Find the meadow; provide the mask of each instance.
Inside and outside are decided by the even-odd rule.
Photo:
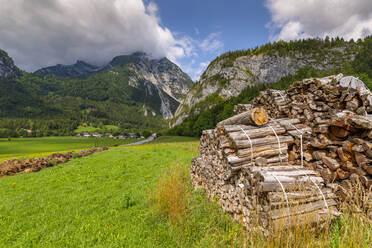
[[[372,224],[360,216],[345,215],[333,223],[325,230],[317,229],[313,230],[305,229],[286,231],[275,237],[266,237],[258,231],[247,231],[224,214],[215,200],[209,200],[203,190],[193,190],[190,184],[189,169],[191,158],[198,155],[198,141],[192,138],[164,137],[151,144],[127,147],[114,147],[109,150],[86,157],[75,159],[67,163],[44,169],[39,172],[0,178],[0,243],[0,247],[366,247],[370,247],[372,239]]]
[[[86,125],[79,125],[75,131],[74,129],[74,133],[82,133],[86,132],[91,133],[98,132],[103,133],[104,131],[107,132],[112,133],[116,131],[118,131],[121,129],[117,126],[111,125],[105,125],[102,127],[101,128],[97,127],[90,126]]]
[[[0,138],[0,162],[7,159],[16,158],[27,158],[47,156],[48,155],[55,152],[68,152],[68,151],[85,149],[97,147],[108,146],[108,147],[113,146],[131,143],[139,140],[123,140],[108,138],[95,138],[73,137],[43,137],[41,138],[11,138],[10,141],[5,138]]]

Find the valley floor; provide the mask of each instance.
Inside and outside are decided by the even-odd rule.
[[[0,178],[0,247],[280,247],[368,247],[372,238],[372,227],[370,222],[345,216],[331,226],[328,232],[314,232],[306,230],[307,236],[297,236],[287,231],[283,239],[269,239],[259,234],[245,231],[224,214],[216,202],[208,200],[203,190],[193,191],[190,184],[189,169],[191,158],[198,155],[198,140],[193,138],[165,137],[152,143],[139,146],[119,147],[44,169],[39,172]]]
[[[5,138],[0,138],[0,163],[4,160],[15,158],[21,159],[26,158],[41,157],[46,156],[52,153],[59,152],[69,152],[67,151],[86,149],[97,147],[121,145],[131,143],[138,141],[133,139],[123,139],[101,138],[70,137],[43,137],[41,138],[11,138],[10,141]]]

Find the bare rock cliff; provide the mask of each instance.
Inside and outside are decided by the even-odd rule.
[[[286,76],[295,74],[301,68],[305,66],[311,66],[315,69],[320,70],[329,70],[341,65],[346,60],[353,60],[355,56],[349,48],[336,47],[328,50],[326,54],[303,54],[299,52],[292,52],[284,56],[277,53],[269,54],[261,54],[236,57],[232,62],[230,57],[226,56],[211,62],[207,69],[201,77],[199,82],[195,84],[186,96],[178,108],[170,124],[172,127],[179,124],[190,115],[199,112],[198,104],[206,99],[209,95],[216,95],[225,100],[238,95],[246,88],[255,84],[266,84],[276,82]]]

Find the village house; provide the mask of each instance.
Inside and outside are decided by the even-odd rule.
[[[94,134],[93,132],[93,137],[99,138],[103,136],[102,134],[95,132]]]
[[[134,133],[129,133],[129,138],[132,139],[137,139],[138,138],[136,134]]]
[[[83,133],[83,137],[91,137],[91,135],[89,133],[85,132]]]

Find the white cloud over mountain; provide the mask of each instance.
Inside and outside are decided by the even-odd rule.
[[[22,0],[0,0],[0,48],[5,50],[14,58],[17,65],[26,70],[31,71],[41,67],[61,63],[70,64],[79,59],[96,64],[101,64],[107,62],[114,56],[122,54],[128,54],[138,51],[143,51],[155,57],[165,56],[174,61],[191,55],[193,49],[191,43],[185,38],[178,38],[168,29],[160,24],[160,19],[157,13],[157,5],[151,2],[145,5],[142,0]]]
[[[272,19],[268,26],[272,32],[271,40],[285,40],[298,39],[312,37],[323,37],[328,36],[332,37],[339,36],[348,39],[354,38],[355,39],[367,36],[372,34],[372,0],[281,0],[266,0],[266,6],[270,11]]]
[[[186,54],[190,56],[188,57],[188,61],[182,61],[182,69],[195,81],[199,80],[200,76],[210,63],[209,61],[213,59],[222,53],[225,44],[221,40],[221,32],[213,32],[205,36],[205,38],[200,40],[189,37],[188,38],[184,37],[184,40],[188,40],[188,46],[191,50]]]
[[[210,33],[199,45],[200,49],[205,52],[208,53],[220,53],[222,50],[224,45],[220,39],[220,37],[221,33],[219,32],[215,33]]]

